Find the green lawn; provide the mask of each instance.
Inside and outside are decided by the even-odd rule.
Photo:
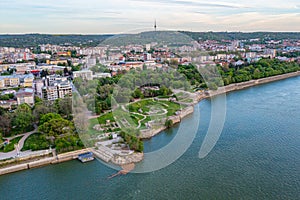
[[[161,103],[168,111],[167,116],[171,116],[176,114],[174,113],[182,108],[182,106],[181,105],[173,102],[167,101],[159,101],[159,103]]]
[[[162,100],[164,101],[155,101],[152,99],[146,99],[148,100],[144,100],[130,104],[131,105],[127,106],[127,110],[129,107],[129,111],[139,113],[139,109],[143,110],[142,114],[147,114],[147,112],[149,112],[151,107],[160,106],[161,106],[169,111],[168,112],[167,115],[169,116],[174,115],[176,111],[180,110],[181,106],[178,104],[173,102]]]
[[[7,145],[0,148],[0,152],[6,152],[4,153],[12,151],[15,149],[14,146],[14,145],[18,143],[19,141],[23,136],[22,136],[15,138],[9,141],[11,142]]]
[[[138,123],[139,117],[137,117],[138,115],[131,114],[125,111],[120,108],[115,110],[114,111],[114,115],[116,119],[122,127],[126,128],[127,127],[137,127],[138,125]]]
[[[168,101],[169,100],[162,100],[156,101],[152,99],[145,99],[140,101],[126,105],[125,108],[131,112],[125,111],[120,107],[111,112],[102,115],[96,119],[91,119],[90,121],[89,132],[92,134],[99,134],[99,131],[94,130],[93,128],[97,123],[101,124],[101,128],[109,128],[108,132],[115,131],[116,130],[106,125],[106,121],[109,120],[113,122],[117,121],[121,128],[138,127],[138,121],[141,120],[141,130],[146,128],[145,124],[152,120],[158,120],[163,118],[167,118],[169,116],[175,115],[176,111],[180,110],[182,106],[180,104]],[[157,109],[157,113],[152,113],[150,117],[149,112],[153,110]],[[168,110],[166,114],[162,114],[166,111],[164,110]],[[142,119],[145,117],[142,115],[146,115],[146,119]],[[141,113],[138,111],[142,110]]]
[[[98,131],[93,128],[95,125],[99,124],[99,118],[93,118],[95,119],[91,119],[89,120],[89,124],[88,133],[91,135],[98,135],[103,132]]]
[[[107,112],[109,113],[106,113],[102,115],[99,117],[98,118],[98,123],[101,124],[106,124],[106,120],[110,120],[111,122],[115,122],[112,112]]]

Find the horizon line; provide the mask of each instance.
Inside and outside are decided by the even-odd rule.
[[[140,31],[142,32],[132,33],[90,33],[50,33],[36,32],[32,32],[14,33],[0,33],[0,35],[113,35],[132,34],[138,34],[144,32],[154,32],[156,31]],[[201,33],[300,33],[300,31],[264,31],[260,30],[254,31],[214,31],[200,31],[182,30],[158,30],[155,32],[173,31],[174,32],[182,32]]]

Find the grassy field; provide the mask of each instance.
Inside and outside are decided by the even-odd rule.
[[[138,126],[138,122],[139,118],[138,115],[135,115],[122,110],[121,108],[114,110],[114,115],[116,119],[123,128],[130,127],[136,127]]]
[[[90,135],[97,135],[101,133],[101,132],[98,131],[93,128],[95,125],[99,124],[99,123],[98,119],[100,118],[93,118],[95,119],[90,119],[89,122],[89,126],[88,131]]]
[[[109,120],[112,122],[115,122],[112,112],[107,112],[109,113],[106,113],[100,116],[98,119],[99,124],[106,124],[106,121]]]
[[[90,121],[89,132],[92,134],[99,134],[99,131],[92,128],[98,123],[101,125],[101,128],[109,128],[109,132],[116,131],[108,125],[106,123],[107,120],[110,120],[110,122],[117,122],[120,127],[121,128],[138,127],[139,123],[137,122],[141,121],[141,125],[140,129],[145,129],[146,125],[149,121],[158,120],[171,116],[176,114],[175,113],[181,109],[181,105],[177,103],[171,102],[167,100],[161,100],[157,101],[153,99],[145,99],[125,106],[125,109],[130,111],[125,111],[120,107],[111,112],[102,115],[97,119],[91,119]]]
[[[9,141],[11,142],[7,145],[0,148],[0,152],[4,152],[4,153],[12,151],[16,148],[14,148],[15,143],[16,145],[22,137],[22,136],[15,138]]]
[[[147,115],[151,108],[163,108],[167,110],[168,111],[167,115],[169,116],[174,115],[176,111],[180,110],[181,106],[179,104],[165,100],[161,101],[155,101],[152,99],[147,99],[149,100],[144,100],[130,104],[131,105],[127,106],[127,110],[129,107],[129,111],[132,112],[140,113],[139,110],[143,111],[142,112],[141,114],[143,114]],[[161,112],[157,113],[160,114],[161,114]]]
[[[166,108],[168,112],[167,111],[167,116],[170,116],[175,115],[176,111],[179,111],[182,107],[182,106],[176,103],[168,101],[159,101],[159,103],[161,103]]]

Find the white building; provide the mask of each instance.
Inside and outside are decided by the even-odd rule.
[[[81,77],[83,79],[88,80],[92,80],[93,78],[93,72],[90,70],[83,70],[81,71],[77,71],[73,72],[73,76],[74,78]]]

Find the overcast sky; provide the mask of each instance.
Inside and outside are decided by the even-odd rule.
[[[176,30],[199,31],[300,31],[300,0],[222,0],[218,1],[206,0],[41,0],[0,0],[0,33],[88,33],[92,34],[115,33],[130,33],[153,30],[154,20],[157,20],[158,30]]]

